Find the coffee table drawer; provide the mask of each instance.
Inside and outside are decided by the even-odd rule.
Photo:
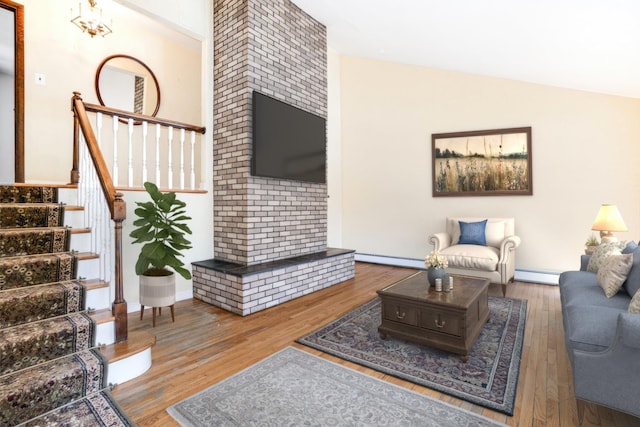
[[[418,326],[418,314],[419,310],[417,308],[406,305],[396,303],[396,302],[389,301],[383,303],[383,311],[385,320],[397,322],[414,326]]]
[[[423,310],[421,314],[421,327],[431,330],[456,336],[462,336],[462,327],[463,325],[460,317],[450,313],[428,310]]]

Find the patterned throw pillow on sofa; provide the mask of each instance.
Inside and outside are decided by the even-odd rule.
[[[587,271],[597,273],[599,268],[606,258],[610,255],[616,254],[620,254],[622,249],[624,248],[624,244],[620,242],[611,242],[609,243],[603,243],[596,247],[596,250],[590,258],[587,267]]]
[[[622,285],[627,278],[633,262],[633,254],[611,255],[607,257],[599,268],[597,274],[597,280],[599,285],[604,291],[607,298],[610,298],[616,294],[622,286]]]

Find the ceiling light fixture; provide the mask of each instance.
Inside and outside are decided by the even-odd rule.
[[[87,32],[92,37],[99,35],[103,37],[111,33],[112,31],[110,27],[104,22],[102,14],[102,8],[98,7],[96,0],[87,0],[90,6],[88,10],[83,11],[81,2],[79,3],[78,14],[75,18],[71,19],[72,24],[73,23],[84,32]],[[72,11],[72,17],[73,15],[73,9]]]

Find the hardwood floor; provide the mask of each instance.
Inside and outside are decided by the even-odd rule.
[[[195,300],[180,301],[175,306],[176,320],[173,324],[168,310],[157,321],[156,327],[151,329],[151,315],[140,321],[138,313],[131,313],[128,318],[130,331],[147,330],[156,334],[157,342],[152,351],[154,364],[143,376],[117,386],[112,393],[133,420],[141,426],[178,426],[165,408],[212,385],[287,346],[293,346],[365,373],[513,426],[578,426],[577,411],[571,377],[571,368],[565,349],[558,287],[525,283],[511,284],[506,296],[528,300],[527,321],[514,417],[510,417],[409,382],[391,377],[295,343],[295,339],[310,332],[376,296],[376,290],[412,274],[415,270],[356,262],[356,277],[346,282],[246,317],[236,315]],[[640,426],[640,419],[594,405],[587,405],[583,426]],[[490,295],[501,296],[501,286],[491,284]]]

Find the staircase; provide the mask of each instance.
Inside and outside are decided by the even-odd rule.
[[[91,288],[105,288],[99,280],[86,281],[77,279],[79,265],[94,256],[70,251],[70,242],[77,230],[64,226],[65,211],[71,210],[58,202],[58,189],[53,187],[0,186],[0,426],[24,425],[29,426],[60,425],[85,426],[128,426],[133,424],[112,397],[109,391],[107,372],[108,361],[103,353],[117,354],[117,348],[112,344],[105,353],[95,345],[114,341],[109,310],[87,310],[86,300]],[[81,233],[91,230],[77,229]]]

